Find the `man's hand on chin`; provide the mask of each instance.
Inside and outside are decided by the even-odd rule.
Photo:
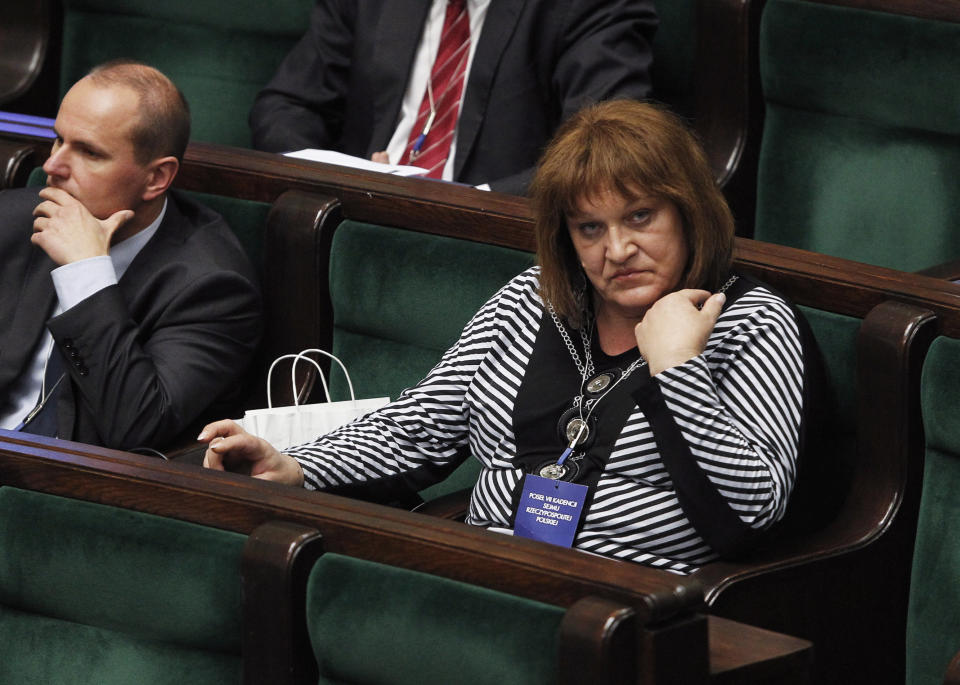
[[[54,262],[61,265],[93,257],[108,255],[113,234],[135,215],[132,210],[121,210],[102,220],[98,219],[81,203],[63,189],[48,186],[40,191],[39,196],[44,200],[33,211],[35,217],[31,241],[43,249]]]

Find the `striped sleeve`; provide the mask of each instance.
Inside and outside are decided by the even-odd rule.
[[[311,443],[286,450],[300,462],[304,472],[305,486],[310,489],[324,489],[389,480],[396,481],[398,488],[415,491],[439,480],[469,454],[470,410],[467,394],[481,366],[491,350],[502,346],[505,333],[504,321],[512,320],[511,311],[522,298],[518,294],[529,290],[536,277],[529,270],[508,283],[477,312],[464,329],[459,339],[420,383],[404,391],[397,400],[326,435]]]
[[[764,288],[754,288],[720,317],[704,353],[682,365],[661,372],[644,408],[653,425],[658,445],[684,511],[704,539],[722,556],[730,556],[751,543],[751,532],[765,529],[783,517],[796,476],[803,389],[803,360],[798,326],[791,308]]]

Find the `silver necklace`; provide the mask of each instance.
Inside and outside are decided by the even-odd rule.
[[[581,377],[579,393],[573,399],[573,406],[561,415],[559,431],[566,439],[567,448],[556,462],[549,462],[538,467],[539,475],[553,479],[574,479],[580,468],[575,464],[583,457],[582,451],[573,455],[574,450],[584,445],[590,437],[589,419],[600,402],[618,385],[625,380],[638,368],[647,362],[641,355],[625,369],[615,368],[596,375],[592,355],[592,320],[589,334],[583,325],[579,330],[584,352],[583,362],[570,336],[551,304],[547,303],[547,309]],[[733,274],[718,291],[725,292],[739,277]],[[570,464],[565,463],[571,455],[574,463]]]

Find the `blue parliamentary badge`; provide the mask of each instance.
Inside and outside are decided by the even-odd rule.
[[[514,535],[567,547],[572,545],[589,488],[585,485],[526,474],[521,497],[515,520]]]

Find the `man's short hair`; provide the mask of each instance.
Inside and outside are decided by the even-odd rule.
[[[184,96],[177,86],[159,70],[145,64],[129,60],[115,60],[95,67],[86,75],[96,84],[102,86],[123,86],[138,94],[140,118],[132,130],[132,139],[136,160],[143,165],[159,157],[174,156],[181,162],[190,138],[190,115],[189,106]]]

